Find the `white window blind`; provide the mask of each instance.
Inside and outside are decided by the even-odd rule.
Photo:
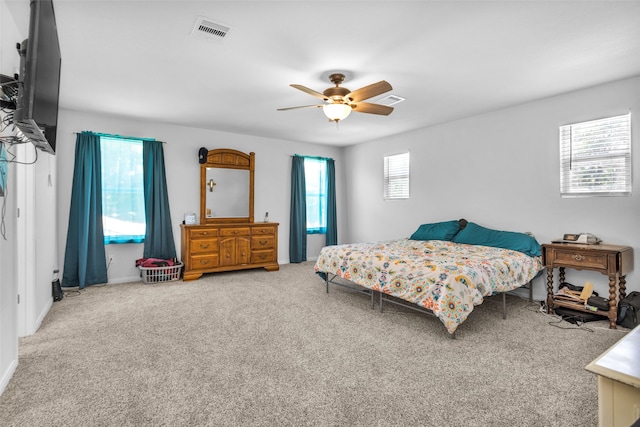
[[[562,197],[597,196],[619,196],[630,195],[632,179],[631,170],[631,143],[630,114],[580,123],[560,127],[560,181]]]
[[[395,199],[409,199],[409,152],[400,154],[390,155],[384,157],[384,200]]]

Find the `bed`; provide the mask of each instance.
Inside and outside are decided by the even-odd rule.
[[[348,281],[348,286],[370,295],[373,309],[375,294],[380,295],[380,304],[384,301],[407,303],[437,317],[453,338],[457,328],[464,322],[476,306],[482,304],[485,297],[510,291],[530,283],[543,268],[539,244],[533,237],[523,233],[506,232],[489,229],[461,220],[447,221],[448,232],[443,234],[441,230],[445,223],[423,224],[411,237],[370,243],[347,244],[323,247],[313,269],[325,280],[328,289],[329,282],[339,284],[332,278],[339,277]],[[430,227],[432,231],[420,234],[421,229]]]

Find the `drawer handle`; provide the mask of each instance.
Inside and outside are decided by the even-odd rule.
[[[579,262],[585,259],[582,255],[578,254],[577,254],[573,256],[574,260]]]
[[[200,244],[200,248],[203,249],[208,249],[210,246],[210,244]]]
[[[263,240],[258,242],[260,243],[258,244],[263,245],[265,245],[269,242],[265,240]]]
[[[200,260],[200,264],[202,265],[206,265],[210,263],[212,261],[208,260]]]

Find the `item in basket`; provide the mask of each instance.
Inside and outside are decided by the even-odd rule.
[[[175,263],[173,259],[169,259],[147,258],[142,258],[137,260],[136,261],[136,267],[162,267],[173,266]]]
[[[175,259],[175,265],[162,267],[147,267],[139,266],[143,283],[154,283],[171,281],[180,280],[183,264]]]

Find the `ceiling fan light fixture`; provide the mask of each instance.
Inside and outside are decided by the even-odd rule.
[[[323,106],[323,111],[327,118],[331,121],[337,122],[344,119],[348,117],[351,112],[352,108],[348,104],[338,103],[330,103]]]

